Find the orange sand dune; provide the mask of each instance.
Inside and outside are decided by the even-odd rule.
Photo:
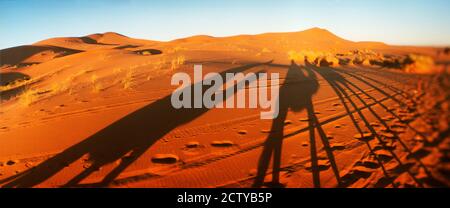
[[[450,187],[448,156],[449,147],[448,128],[448,88],[450,84],[447,66],[449,55],[441,48],[405,46],[392,46],[376,42],[355,42],[343,39],[324,29],[314,28],[306,31],[225,37],[196,36],[165,42],[135,39],[111,32],[78,37],[49,39],[30,45],[0,50],[1,101],[0,118],[0,187],[264,187]],[[184,71],[193,77],[193,64],[203,64],[203,73],[218,72],[222,77],[226,72],[280,73],[280,116],[272,120],[261,120],[259,114],[262,109],[174,109],[170,103],[171,92],[178,87],[170,85],[172,74]]]
[[[130,46],[134,46],[151,45],[159,42],[153,41],[136,39],[130,38],[120,34],[112,32],[108,32],[101,34],[94,34],[82,37],[57,38],[53,38],[37,42],[32,45],[44,45],[61,46],[74,49],[81,50],[108,49],[111,49],[119,47]]]
[[[26,46],[21,46],[5,49],[1,51],[0,55],[1,65],[22,65],[39,63],[48,61],[55,58],[64,56],[80,52],[82,52],[77,50],[62,47],[45,45],[40,46],[28,45]]]

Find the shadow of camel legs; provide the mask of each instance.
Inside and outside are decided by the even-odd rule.
[[[336,164],[324,131],[319,124],[318,120],[314,112],[314,108],[312,102],[312,96],[318,91],[319,85],[315,73],[311,70],[307,68],[301,68],[293,60],[290,66],[286,67],[288,70],[286,74],[285,83],[280,87],[279,102],[279,116],[273,120],[271,132],[265,142],[261,155],[259,159],[256,177],[252,187],[260,187],[265,185],[264,179],[267,173],[271,159],[273,157],[272,174],[272,181],[266,184],[273,187],[283,187],[280,183],[280,177],[282,146],[282,142],[284,137],[283,132],[286,118],[289,110],[296,111],[300,111],[306,108],[309,119],[309,130],[312,171],[313,179],[315,187],[320,187],[320,182],[319,171],[317,161],[317,151],[315,139],[315,131],[317,130],[329,158],[338,181],[339,181],[339,176]]]
[[[323,67],[319,68],[313,65],[308,65],[308,67],[312,69],[318,73],[328,82],[340,99],[347,113],[351,119],[353,123],[359,134],[363,134],[365,132],[356,119],[348,105],[346,101],[352,106],[355,111],[364,122],[366,127],[370,130],[373,135],[377,135],[375,131],[371,126],[361,111],[361,107],[358,107],[355,103],[350,97],[347,91],[348,90],[350,91],[356,96],[364,103],[364,101],[360,98],[358,96],[352,89],[350,86],[354,84],[348,81],[345,77],[338,73],[334,69],[327,67]],[[386,177],[389,178],[389,174],[384,167],[382,162],[380,158],[376,156],[373,149],[367,141],[365,142],[370,152],[374,155],[378,163]],[[344,187],[352,182],[346,181],[347,182],[343,182],[338,186]]]
[[[367,96],[372,100],[374,100],[377,105],[383,107],[387,109],[383,104],[379,102],[373,97],[366,92],[360,87],[353,83],[346,80],[346,84],[345,86],[363,105],[380,123],[384,128],[389,129],[389,125],[380,117],[377,112],[372,109],[372,107],[354,90],[358,90],[361,93]],[[411,150],[409,148],[400,138],[397,133],[393,132],[394,137],[395,141],[399,143],[403,147],[403,151],[407,153],[412,159],[416,160],[417,164],[422,167],[427,175],[431,175],[428,171],[426,166],[421,162],[419,158],[414,157]],[[362,120],[369,130],[378,140],[386,150],[386,147],[383,142],[378,133],[370,124],[366,117],[359,111],[357,111],[360,116]],[[371,84],[366,82],[359,77],[356,76],[343,70],[337,69],[326,69],[329,70],[337,71],[333,73],[340,73],[348,75],[374,88],[379,92],[383,92],[381,89]],[[392,150],[388,149],[394,159],[401,165],[403,165],[403,163],[399,157]],[[409,170],[405,171],[410,175],[413,180],[420,186],[422,186],[421,181],[416,178]],[[383,94],[387,97],[394,101],[397,101],[385,92]],[[351,104],[355,106],[353,101],[349,100]],[[385,176],[389,177],[386,173]]]
[[[73,163],[85,155],[89,155],[89,160],[92,165],[70,180],[66,185],[70,187],[75,186],[95,171],[105,165],[121,160],[121,163],[104,178],[100,186],[106,186],[131,164],[141,156],[145,151],[166,134],[181,125],[189,122],[206,113],[209,109],[205,108],[176,109],[171,106],[171,96],[169,95],[146,106],[124,117],[77,144],[72,146],[35,167],[22,173],[18,176],[14,176],[0,181],[3,187],[33,187],[43,182],[59,172],[67,166]],[[251,64],[223,71],[218,75],[224,78],[226,73],[234,73],[243,72],[257,66],[270,63],[263,63]],[[202,85],[202,81],[189,86],[192,90],[194,85]],[[131,152],[131,157],[127,157],[127,161],[121,159]]]

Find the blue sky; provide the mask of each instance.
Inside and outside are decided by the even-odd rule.
[[[82,36],[94,33],[112,31],[132,37],[159,40],[168,40],[201,34],[217,36],[225,36],[241,34],[255,34],[269,32],[299,31],[313,27],[325,28],[338,35],[349,40],[362,41],[368,40],[385,42],[398,45],[450,45],[450,1],[446,0],[305,0],[192,0],[40,0],[0,0],[0,48],[5,48],[20,45],[33,43],[50,37],[73,36]]]

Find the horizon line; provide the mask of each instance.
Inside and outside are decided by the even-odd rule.
[[[228,38],[242,36],[254,36],[268,34],[296,33],[315,29],[324,30],[342,39],[356,43],[375,43],[384,44],[388,46],[401,47],[422,47],[441,48],[445,48],[450,47],[450,43],[448,44],[398,44],[381,41],[375,40],[365,40],[357,41],[348,39],[329,30],[325,28],[317,27],[312,27],[307,29],[287,31],[273,31],[253,33],[246,33],[227,35],[219,36],[221,35],[213,35],[205,33],[199,33],[167,40],[164,40],[156,38],[139,37],[137,36],[129,35],[123,32],[108,31],[91,33],[80,36],[55,36],[35,41],[35,42],[28,44],[17,45],[4,48],[0,48],[0,50],[35,44],[35,43],[46,40],[56,38],[79,38],[97,34],[113,33],[124,36],[128,38],[150,41],[162,42],[165,43],[174,41],[184,39],[200,36],[205,36],[213,38]]]

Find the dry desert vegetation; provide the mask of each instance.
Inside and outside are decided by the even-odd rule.
[[[1,94],[0,123],[0,187],[446,187],[450,187],[449,91],[450,83],[448,65],[450,58],[449,49],[430,47],[392,46],[377,42],[355,42],[343,39],[324,29],[314,28],[307,31],[226,37],[197,36],[165,42],[135,39],[111,32],[80,37],[65,37],[48,39],[33,44],[0,50],[0,90]],[[222,75],[227,72],[267,72],[280,74],[280,115],[272,120],[261,120],[259,116],[260,109],[174,109],[170,102],[170,95],[176,87],[170,84],[171,76],[178,72],[193,73],[193,64],[202,64],[204,73],[217,71]]]

